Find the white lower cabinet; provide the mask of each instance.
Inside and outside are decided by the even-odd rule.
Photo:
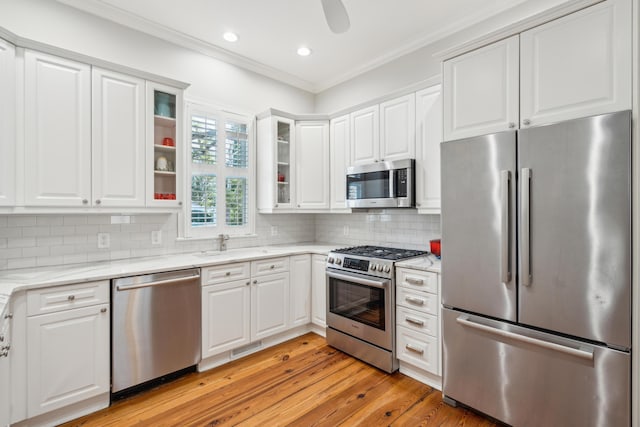
[[[56,309],[47,314],[30,315],[41,312],[43,307],[29,306],[27,321],[27,416],[30,418],[104,394],[108,394],[110,390],[110,344],[109,281],[98,282],[101,298],[97,299],[95,304],[86,306],[86,302],[79,298],[77,304],[73,291],[74,287],[65,286],[59,295],[60,299],[65,298],[65,303],[58,304]],[[44,301],[49,298],[56,298],[55,288],[28,291],[28,299]],[[85,292],[86,285],[77,285],[80,292]],[[46,293],[48,298],[38,298]]]
[[[290,311],[289,256],[203,268],[202,273],[202,358],[205,359],[287,330],[292,326]],[[293,272],[294,278],[299,268],[298,262],[294,262]]]
[[[310,322],[311,318],[311,255],[305,254],[301,255],[291,256],[289,264],[290,266],[290,316],[289,323],[291,327],[301,326]]]
[[[324,255],[312,255],[311,276],[312,295],[311,300],[312,300],[311,319],[312,323],[323,328],[326,328],[326,275],[325,270],[327,257]]]
[[[434,377],[425,381],[435,386],[433,378],[437,378],[441,375],[440,316],[439,278],[437,273],[433,272],[404,268],[397,268],[396,275],[396,347],[397,358],[402,362],[399,370],[403,371],[403,364],[413,371],[417,368]],[[426,380],[422,377],[417,379]]]
[[[245,279],[232,281],[228,283],[206,286],[202,287],[202,359],[206,358],[250,343],[251,337],[250,313],[251,307],[251,289],[249,277]]]

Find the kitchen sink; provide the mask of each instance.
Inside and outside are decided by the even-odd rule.
[[[218,251],[203,251],[198,253],[193,254],[194,256],[199,257],[204,257],[202,258],[209,257],[213,257],[218,255],[222,252]]]

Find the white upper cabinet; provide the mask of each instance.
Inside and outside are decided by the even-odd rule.
[[[145,82],[141,79],[109,71],[93,68],[92,73],[92,117],[92,146],[93,204],[105,206],[145,206],[145,201],[145,144],[145,131],[144,127],[145,117]]]
[[[521,127],[543,124],[631,108],[632,84],[632,65],[631,2],[627,0],[609,0],[521,33]]]
[[[330,148],[331,184],[330,188],[331,194],[331,199],[330,204],[331,210],[341,210],[350,211],[346,206],[346,169],[350,164],[350,127],[349,114],[332,119],[330,122]]]
[[[386,161],[411,158],[415,158],[416,153],[415,122],[415,93],[407,95],[384,102],[379,105],[380,117],[380,149],[378,160],[382,161]]]
[[[442,98],[440,85],[436,85],[417,92],[415,96],[416,102],[416,206],[420,213],[435,214],[440,214],[440,144],[442,140]]]
[[[449,60],[443,63],[443,78],[444,96],[443,100],[444,122],[444,140],[452,140],[502,131],[516,128],[518,120],[519,41],[519,36],[509,38]]]
[[[0,206],[11,206],[15,204],[15,188],[16,184],[15,167],[16,160],[15,156],[16,136],[16,118],[15,113],[16,109],[15,102],[16,89],[15,66],[15,47],[12,45],[0,39]]]
[[[37,52],[26,50],[25,55],[25,160],[24,164],[25,178],[25,204],[37,206],[89,206],[91,196],[91,71],[88,65]]]
[[[350,115],[351,139],[351,161],[352,165],[372,163],[379,160],[379,140],[380,136],[379,127],[379,105],[374,105],[351,113]]]
[[[146,177],[146,206],[176,208],[182,206],[182,179],[184,175],[183,146],[183,90],[158,83],[147,81],[146,86],[146,168],[142,166],[147,172]]]
[[[330,186],[329,121],[302,121],[296,123],[296,189],[297,208],[304,209],[328,209],[330,205]]]
[[[285,210],[292,210],[295,206],[295,187],[296,183],[293,174],[295,174],[295,149],[296,145],[295,134],[295,121],[291,119],[277,116],[268,116],[257,120],[257,156],[258,160],[257,167],[258,189],[257,196],[257,204],[259,212],[270,213]]]

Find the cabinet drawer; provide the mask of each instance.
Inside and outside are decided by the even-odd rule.
[[[438,309],[439,303],[437,295],[424,292],[417,292],[407,288],[397,287],[397,305],[398,305],[416,310],[420,312],[437,316],[439,311]]]
[[[221,283],[226,283],[237,280],[245,279],[249,279],[250,275],[250,263],[246,262],[247,263],[236,263],[204,268],[202,270],[201,278],[203,286]]]
[[[27,315],[30,316],[56,312],[69,309],[90,306],[105,303],[109,303],[110,287],[109,281],[101,281],[97,282],[92,282],[54,287],[32,290],[27,292]]]
[[[397,307],[396,318],[396,324],[418,332],[427,334],[437,338],[439,336],[438,331],[438,316],[427,314],[414,310],[403,307]]]
[[[276,273],[289,271],[289,257],[281,257],[279,258],[274,258],[262,260],[255,261],[251,262],[251,273],[252,277]]]
[[[438,279],[436,273],[416,270],[399,268],[397,271],[397,285],[402,286],[416,290],[429,292],[432,293],[437,294],[438,288]]]
[[[397,329],[397,358],[437,375],[440,375],[439,360],[439,343],[438,339],[428,335],[416,332],[404,327],[400,326]]]

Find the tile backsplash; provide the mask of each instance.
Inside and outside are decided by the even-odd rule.
[[[218,241],[211,239],[178,239],[178,214],[159,214],[131,215],[129,224],[112,224],[110,215],[75,215],[0,215],[0,270],[122,259],[137,257],[212,250],[217,250]],[[227,242],[228,249],[255,246],[299,243],[316,241],[338,246],[370,244],[401,247],[413,249],[428,249],[429,239],[440,237],[440,215],[419,215],[414,212],[388,210],[376,213],[328,214],[292,214],[256,215],[256,235],[251,237],[232,238]],[[98,233],[109,233],[110,247],[106,249],[98,249]],[[160,244],[152,244],[151,235],[152,231],[162,231]]]

